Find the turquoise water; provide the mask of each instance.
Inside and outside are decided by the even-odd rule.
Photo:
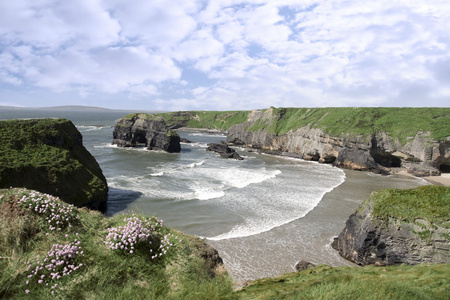
[[[347,218],[361,201],[374,190],[387,187],[408,188],[425,183],[420,179],[392,176],[380,176],[369,173],[349,172],[327,165],[259,154],[241,149],[235,149],[244,157],[243,161],[222,159],[217,154],[205,151],[207,143],[225,140],[225,135],[178,130],[179,135],[194,142],[182,145],[181,153],[175,154],[149,151],[143,148],[119,148],[111,145],[114,121],[128,113],[119,111],[97,112],[22,110],[1,110],[0,119],[44,117],[63,117],[71,120],[82,134],[85,147],[92,153],[99,163],[107,179],[110,190],[109,194],[107,215],[135,212],[156,215],[164,220],[166,225],[176,228],[184,232],[206,238],[221,254],[230,273],[238,282],[291,271],[296,261],[306,259],[315,263],[338,265],[348,264],[329,245],[331,239],[341,231]]]

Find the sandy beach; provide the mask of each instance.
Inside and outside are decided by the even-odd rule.
[[[438,176],[432,176],[422,178],[424,179],[432,184],[446,186],[450,186],[450,173],[445,173]]]
[[[434,176],[420,177],[423,179],[432,184],[437,185],[446,186],[450,186],[450,173],[444,173],[439,176]],[[402,170],[402,171],[395,172],[394,174],[397,175],[409,177],[414,177],[414,176]]]

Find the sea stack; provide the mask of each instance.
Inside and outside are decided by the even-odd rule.
[[[162,118],[151,114],[139,113],[128,115],[116,121],[115,128],[114,128],[112,144],[121,147],[135,147],[142,145],[151,150],[162,150],[171,153],[175,153],[180,152],[180,137],[175,131],[170,129]]]

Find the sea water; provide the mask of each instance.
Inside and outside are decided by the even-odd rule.
[[[236,281],[243,281],[292,271],[296,260],[305,259],[317,264],[348,265],[330,246],[331,241],[343,228],[348,217],[360,203],[374,190],[385,188],[409,188],[424,184],[424,180],[395,176],[381,176],[368,173],[347,171],[327,165],[295,159],[258,154],[242,148],[235,148],[244,160],[223,159],[217,153],[205,151],[208,143],[217,143],[227,138],[221,134],[187,131],[178,131],[180,136],[188,139],[193,143],[182,143],[180,153],[168,153],[157,151],[149,151],[143,147],[133,148],[121,148],[111,145],[114,121],[128,113],[116,111],[82,112],[77,111],[1,110],[0,119],[44,117],[63,117],[71,120],[82,134],[84,145],[98,161],[108,182],[109,190],[107,215],[130,213],[140,213],[157,216],[163,219],[166,225],[203,238],[217,249],[224,260],[227,270]]]

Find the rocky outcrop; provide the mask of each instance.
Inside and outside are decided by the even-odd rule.
[[[450,132],[445,140],[438,141],[432,138],[429,132],[419,132],[407,139],[406,143],[401,143],[398,139],[393,137],[386,132],[378,131],[368,135],[357,135],[343,132],[336,136],[325,133],[322,129],[313,127],[309,124],[282,134],[271,133],[267,128],[284,118],[284,116],[272,113],[272,108],[264,111],[254,111],[249,114],[248,122],[232,125],[227,132],[227,143],[255,148],[267,152],[278,153],[291,156],[295,155],[302,159],[332,164],[339,167],[357,170],[371,171],[382,174],[387,174],[402,170],[416,176],[440,175],[441,171],[449,172],[450,168]],[[258,129],[261,125],[263,129]]]
[[[106,180],[99,165],[93,156],[87,151],[82,142],[82,136],[71,121],[62,119],[34,119],[30,120],[9,120],[0,122],[0,188],[23,187],[58,196],[61,200],[79,207],[87,207],[104,211],[107,203],[108,188]]]
[[[180,137],[176,132],[167,127],[163,119],[159,117],[148,114],[132,114],[118,120],[117,119],[113,134],[113,139],[112,144],[121,147],[135,147],[140,144],[146,147],[150,150],[162,150],[171,153],[180,152]]]
[[[214,152],[219,153],[222,158],[231,158],[239,160],[243,160],[243,159],[234,149],[230,148],[227,144],[222,141],[220,144],[214,143],[212,143],[208,144],[207,151],[211,151]]]
[[[302,271],[307,269],[316,267],[316,265],[310,262],[303,260],[301,260],[297,262],[294,267],[296,271]]]
[[[411,265],[423,263],[450,263],[450,213],[450,188],[434,186],[428,186],[410,190],[387,190],[374,193],[370,198],[364,201],[356,211],[349,218],[344,229],[332,243],[332,247],[340,252],[341,256],[359,265],[389,265],[405,263]]]

